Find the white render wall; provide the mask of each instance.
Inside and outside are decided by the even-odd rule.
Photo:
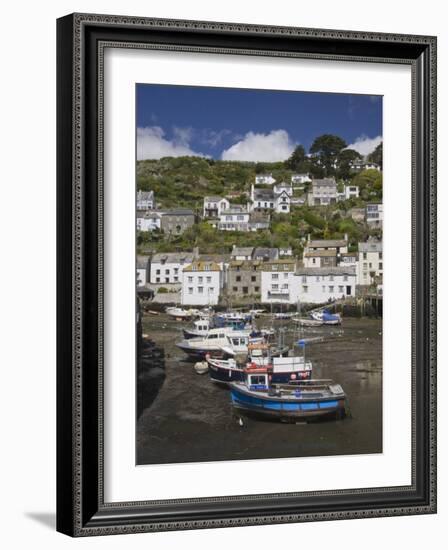
[[[356,289],[356,273],[331,275],[326,274],[320,275],[298,275],[292,272],[280,272],[262,271],[261,276],[261,299],[263,303],[279,303],[296,304],[298,301],[302,303],[324,303],[330,300],[339,299],[348,296],[354,296]]]
[[[371,277],[371,273],[374,272],[376,276],[383,275],[383,265],[382,254],[380,257],[380,252],[376,251],[367,252],[366,253],[360,252],[357,266],[358,280],[358,284],[363,285],[371,285],[373,282],[373,277]]]
[[[137,228],[138,230],[147,232],[152,231],[156,229],[160,229],[161,226],[161,222],[160,217],[156,218],[137,217],[136,222]]]
[[[147,282],[147,269],[145,268],[137,268],[137,286],[144,286]]]
[[[264,303],[296,303],[297,299],[293,283],[294,279],[294,272],[288,271],[261,271],[261,301]]]
[[[222,282],[221,271],[182,271],[181,305],[186,305],[205,306],[218,304]]]
[[[356,273],[351,274],[323,275],[295,275],[293,283],[293,293],[301,303],[314,303],[318,304],[327,302],[327,301],[355,295],[356,287]]]
[[[171,263],[167,262],[163,264],[159,262],[151,262],[150,275],[150,282],[153,284],[180,284],[182,280],[182,270],[190,264],[188,263]]]

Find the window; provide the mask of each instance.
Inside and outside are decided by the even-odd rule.
[[[193,282],[193,277],[192,276],[188,276],[188,282],[191,283]]]
[[[206,279],[206,281],[207,283],[211,283],[211,276],[207,276]]]
[[[382,260],[382,252],[379,252],[379,259]]]
[[[170,274],[170,270],[169,269],[165,269],[165,274],[168,275]]]
[[[307,293],[308,291],[308,286],[304,286],[302,287],[303,289],[303,293]]]
[[[193,294],[193,287],[189,287],[188,290],[188,292],[189,294]]]
[[[277,284],[272,284],[272,290],[278,290],[279,285]]]
[[[169,277],[165,277],[165,283],[169,283],[170,282]]]
[[[306,276],[302,276],[302,283],[306,283],[307,281],[307,280]]]
[[[198,283],[201,283],[199,284],[203,283],[203,278],[204,277],[200,276],[198,278]]]
[[[316,282],[319,282],[320,280],[320,276],[316,276]]]
[[[160,277],[157,277],[156,279],[156,283],[160,283]]]
[[[203,294],[203,290],[204,290],[202,286],[199,286],[198,288],[198,292],[199,294]]]
[[[248,288],[247,286],[242,288],[243,292],[243,294],[248,294]]]
[[[334,281],[334,276],[332,275],[329,276],[329,281]]]
[[[379,270],[382,270],[383,268],[383,264],[381,261],[379,264]]]
[[[241,277],[239,274],[237,277],[236,275],[236,280],[237,282],[241,282]]]
[[[208,292],[210,293],[208,294],[213,294],[214,292],[214,287],[209,287]]]
[[[285,283],[283,284],[282,285],[282,289],[288,289],[289,287],[290,286],[286,283]]]
[[[255,282],[256,280],[256,276],[251,276],[251,282]]]
[[[255,286],[255,292],[259,292],[260,288],[261,287]]]
[[[334,286],[329,286],[329,293],[333,293],[334,291]]]
[[[279,277],[278,274],[272,274],[272,280],[278,280]]]
[[[324,294],[326,290],[326,286],[324,285],[322,285],[322,291]]]
[[[266,386],[267,384],[266,379],[266,375],[251,375],[250,378],[250,385],[255,385],[259,386],[261,385]]]
[[[288,273],[284,273],[284,279],[287,279],[288,277]]]
[[[343,278],[344,281],[348,281],[348,276],[346,275],[344,275]]]
[[[363,259],[366,260],[367,258],[367,254],[365,251],[363,254]]]
[[[338,286],[338,289],[340,293],[343,293],[344,289],[344,287],[342,286]]]
[[[313,258],[312,261],[313,264],[317,263],[316,262],[316,258]]]
[[[179,280],[180,279],[176,276],[174,276],[174,282],[178,282]]]
[[[157,275],[160,275],[160,269],[157,269],[156,272]]]
[[[238,291],[238,287],[233,286],[235,287],[232,288],[233,292],[237,292]]]
[[[177,274],[179,270],[179,268],[174,268],[174,273]]]

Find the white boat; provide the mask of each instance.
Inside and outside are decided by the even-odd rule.
[[[193,313],[189,310],[184,309],[180,307],[174,306],[170,306],[172,307],[167,307],[165,311],[168,315],[176,318],[177,319],[190,319],[193,317]]]
[[[309,313],[312,319],[320,322],[325,325],[337,325],[341,324],[342,320],[340,314],[332,314],[328,312],[329,311],[325,310],[316,311]]]
[[[238,354],[247,353],[250,335],[250,330],[237,331],[230,328],[215,328],[208,331],[206,336],[197,338],[192,338],[184,340],[175,345],[183,350],[190,358],[197,359],[204,359],[207,354],[215,356],[233,356]]]

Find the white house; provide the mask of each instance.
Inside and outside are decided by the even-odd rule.
[[[369,169],[374,169],[380,171],[380,166],[376,163],[372,162],[362,159],[356,159],[356,160],[351,161],[350,166],[353,171],[358,172]]]
[[[229,208],[230,204],[228,199],[216,196],[204,196],[203,211],[203,217],[218,217],[222,211]]]
[[[249,231],[249,225],[250,213],[244,206],[238,205],[233,205],[228,208],[224,210],[222,210],[219,216],[219,221],[217,225],[219,230],[228,231]]]
[[[251,260],[253,255],[254,249],[253,247],[238,247],[234,245],[233,245],[230,257],[232,261],[242,261]]]
[[[222,286],[222,272],[220,266],[214,262],[207,262],[196,260],[184,268],[182,272],[181,305],[208,306],[218,304],[220,293]]]
[[[291,184],[294,186],[303,185],[303,184],[311,182],[312,180],[309,173],[295,173],[297,174],[292,174],[291,179]]]
[[[194,258],[194,254],[191,252],[184,252],[180,253],[158,253],[153,256],[151,260],[150,275],[150,282],[153,284],[180,284],[182,280],[182,270],[193,262]]]
[[[378,240],[371,236],[366,242],[358,244],[358,284],[363,285],[369,285],[382,280],[383,270],[383,258],[382,241]]]
[[[161,217],[160,213],[153,211],[137,211],[136,218],[136,224],[137,230],[147,232],[152,231],[156,229],[161,229]]]
[[[279,194],[283,192],[287,193],[290,197],[293,195],[293,187],[290,185],[284,182],[283,182],[279,184],[275,184],[273,188],[274,194]]]
[[[319,205],[325,205],[332,204],[337,202],[339,197],[338,196],[337,186],[336,182],[334,178],[324,178],[322,179],[317,179],[313,180],[312,185],[311,191],[308,195],[308,203],[310,206]]]
[[[358,198],[359,196],[359,188],[358,186],[350,185],[344,185],[344,188],[341,199],[344,200],[348,200],[352,198]]]
[[[258,189],[252,184],[251,191],[251,201],[252,199],[251,209],[253,212],[268,213],[273,210],[277,213],[289,213],[290,211],[291,197],[285,189],[282,190],[278,193],[270,189]]]
[[[279,251],[279,256],[285,258],[292,257],[293,253],[293,252],[291,247],[287,247],[285,248],[280,248]]]
[[[294,292],[293,281],[296,268],[296,261],[293,259],[281,259],[264,263],[261,272],[261,301],[264,303],[296,303],[296,298]]]
[[[381,229],[383,221],[383,205],[380,203],[372,203],[366,205],[366,210],[365,217],[367,225],[371,227],[377,227]]]
[[[154,207],[154,191],[143,191],[139,190],[137,193],[136,202],[136,210],[152,210]]]
[[[267,173],[263,174],[257,174],[255,177],[255,184],[264,185],[271,185],[275,183],[277,181],[273,178],[272,173]]]
[[[302,303],[311,303],[322,304],[331,301],[355,295],[356,289],[356,271],[354,267],[341,267],[315,268],[298,268],[294,276],[292,283],[292,296]]]
[[[286,214],[290,213],[290,201],[291,203],[290,195],[286,191],[282,191],[278,194],[274,194],[274,209],[276,213]]]
[[[149,256],[144,256],[138,255],[136,261],[136,265],[137,285],[138,287],[145,286],[149,279]]]

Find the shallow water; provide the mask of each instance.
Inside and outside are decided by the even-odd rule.
[[[296,331],[292,323],[285,321],[275,321],[273,326],[286,328],[285,339],[288,345],[300,338],[324,338],[320,341],[306,346],[306,357],[313,362],[313,378],[331,378],[342,386],[348,398],[349,414],[344,420],[324,420],[316,422],[283,423],[276,421],[257,420],[244,417],[242,427],[232,408],[228,389],[212,383],[207,375],[197,375],[193,369],[193,363],[185,361],[185,354],[172,344],[182,338],[183,323],[174,321],[163,315],[158,316],[144,315],[143,330],[158,346],[165,348],[164,381],[155,384],[155,391],[137,422],[137,464],[191,462],[220,460],[315,456],[382,452],[382,320],[345,318],[342,327],[321,327]],[[258,321],[258,327],[271,326],[271,320]]]

